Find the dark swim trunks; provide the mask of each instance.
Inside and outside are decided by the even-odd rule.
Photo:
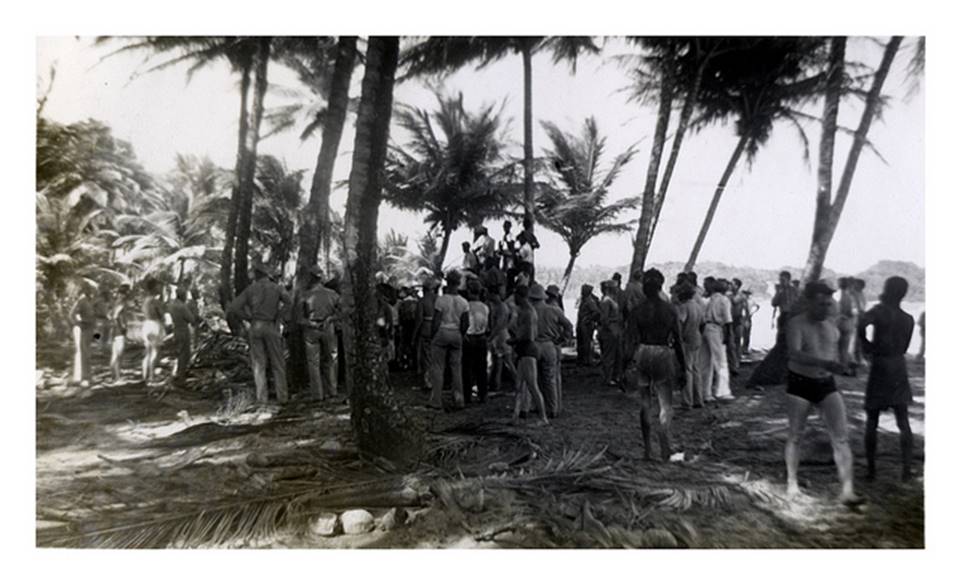
[[[796,396],[814,404],[818,404],[828,396],[837,391],[837,389],[834,378],[831,376],[824,378],[811,378],[789,371],[787,382],[787,394]]]

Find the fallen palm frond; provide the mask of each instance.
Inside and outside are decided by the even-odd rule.
[[[231,501],[185,513],[162,515],[149,520],[116,524],[94,528],[73,524],[65,535],[61,529],[38,533],[38,547],[147,548],[183,547],[237,544],[245,540],[266,538],[284,529],[294,530],[302,528],[320,512],[358,507],[420,506],[428,496],[428,490],[416,477],[396,476],[366,482],[306,488],[268,496]]]

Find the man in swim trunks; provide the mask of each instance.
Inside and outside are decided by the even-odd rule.
[[[854,493],[853,482],[852,455],[848,440],[845,408],[842,396],[837,389],[833,376],[845,370],[838,360],[839,329],[827,316],[833,304],[832,295],[834,290],[821,280],[807,283],[804,289],[805,310],[790,319],[787,326],[788,371],[787,400],[789,432],[785,450],[787,473],[787,493],[789,497],[799,493],[797,474],[799,462],[799,441],[803,434],[805,423],[812,407],[817,406],[828,431],[841,484],[841,502],[851,506],[863,501]]]

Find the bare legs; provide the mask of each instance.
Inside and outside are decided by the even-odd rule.
[[[539,389],[537,381],[537,361],[535,357],[520,357],[517,364],[517,370],[520,381],[518,388],[514,409],[514,423],[518,422],[520,413],[522,409],[525,395],[530,393],[536,401],[542,418],[542,424],[548,424],[546,405],[542,394]]]
[[[841,484],[841,502],[852,503],[859,500],[853,490],[852,455],[847,435],[845,407],[840,392],[833,392],[817,405],[827,429],[830,438]],[[811,403],[801,398],[787,394],[787,401],[789,424],[788,438],[785,449],[785,456],[787,471],[787,495],[792,496],[799,493],[797,474],[799,463],[799,442],[802,436],[808,414],[812,407]]]

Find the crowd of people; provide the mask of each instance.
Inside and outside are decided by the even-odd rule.
[[[581,287],[575,324],[565,316],[561,287],[537,281],[534,258],[539,243],[528,223],[514,238],[509,220],[498,243],[484,227],[476,227],[473,242],[463,242],[461,267],[425,279],[419,286],[379,286],[378,330],[385,359],[392,369],[418,372],[431,409],[457,410],[500,393],[513,393],[513,421],[534,417],[537,426],[563,414],[562,348],[575,340],[577,365],[598,370],[604,384],[638,396],[644,456],[651,460],[655,426],[662,461],[670,460],[674,395],[679,395],[679,409],[688,410],[732,401],[730,378],[739,375],[741,359],[751,354],[752,319],[760,307],[738,278],[707,277],[700,284],[697,273],[684,272],[666,289],[664,275],[655,268],[633,273],[625,287],[619,272],[599,285],[600,297],[589,283]],[[856,376],[859,368],[870,365],[865,404],[868,477],[875,475],[876,431],[881,411],[893,408],[900,431],[904,479],[909,479],[912,439],[907,408],[912,398],[904,359],[915,321],[899,307],[908,285],[901,277],[888,278],[879,304],[867,311],[862,279],[839,278],[840,299],[825,281],[811,281],[803,287],[783,271],[772,300],[777,328],[776,345],[748,382],[748,388],[786,382],[789,431],[785,451],[788,492],[797,492],[798,444],[811,408],[820,410],[830,436],[842,486],[842,501],[856,504],[844,402],[837,391],[834,375]],[[296,330],[307,372],[306,395],[318,401],[338,396],[338,364],[343,367],[339,281],[314,268],[300,291],[283,286],[272,268],[258,262],[253,265],[254,281],[225,308],[228,323],[246,321],[256,398],[261,404],[269,401],[268,370],[278,402],[289,400],[284,331]],[[177,350],[174,382],[182,381],[190,365],[193,337],[202,325],[197,291],[182,287],[165,295],[160,281],[148,280],[139,306],[144,353],[141,378],[152,384],[160,347],[171,337]],[[90,383],[90,347],[99,304],[88,287],[71,311],[76,345],[74,379],[83,386]],[[120,286],[106,304],[113,379],[118,382],[133,304],[130,286]]]

